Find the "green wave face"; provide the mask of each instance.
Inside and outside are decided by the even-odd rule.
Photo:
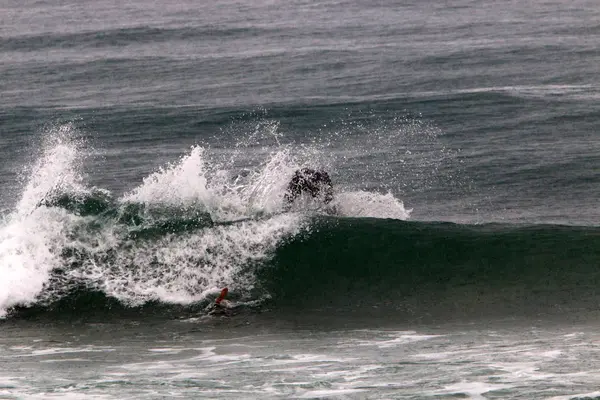
[[[399,313],[414,317],[436,316],[440,317],[465,316],[508,315],[528,313],[558,313],[571,308],[593,308],[597,300],[596,290],[600,277],[597,267],[600,257],[600,238],[598,229],[552,226],[520,227],[496,225],[473,226],[371,219],[334,219],[317,220],[309,234],[289,242],[278,248],[272,263],[260,273],[261,279],[277,305],[283,307]]]

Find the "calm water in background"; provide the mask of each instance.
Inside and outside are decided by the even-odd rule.
[[[600,9],[594,1],[456,2],[277,1],[159,2],[5,2],[0,7],[0,226],[0,312],[7,313],[0,336],[0,395],[10,398],[84,397],[257,397],[442,398],[573,398],[598,396],[596,293],[600,212],[596,206],[600,142],[598,136]],[[309,206],[284,213],[280,200],[291,172],[303,164],[327,168],[336,184],[338,216],[323,218]],[[205,317],[203,310],[218,288],[226,284],[244,311],[232,318]]]

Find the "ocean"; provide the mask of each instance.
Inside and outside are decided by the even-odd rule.
[[[0,399],[163,399],[167,398],[288,399],[600,399],[600,211],[597,205],[600,164],[599,124],[600,8],[595,1],[503,1],[225,0],[219,1],[3,0],[0,13]],[[301,167],[327,171],[333,184],[333,201],[327,204],[304,194],[290,206],[284,198],[291,178]],[[228,287],[226,312],[210,312],[219,292]]]

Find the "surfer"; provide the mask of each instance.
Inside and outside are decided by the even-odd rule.
[[[228,293],[228,288],[226,287],[221,290],[220,294],[211,308],[209,312],[210,315],[230,315],[231,311],[231,303],[225,299]]]
[[[291,204],[304,193],[308,194],[313,198],[320,198],[324,204],[330,203],[333,199],[333,189],[331,180],[327,172],[322,170],[317,170],[309,168],[301,168],[303,169],[296,170],[288,185],[284,198],[288,204]]]
[[[215,305],[221,307],[228,307],[230,306],[230,302],[224,298],[227,296],[228,292],[228,288],[226,287],[222,289],[221,292],[219,296],[215,301]]]

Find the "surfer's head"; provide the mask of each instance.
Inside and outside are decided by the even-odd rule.
[[[303,194],[307,194],[314,198],[320,198],[326,205],[333,200],[333,189],[331,180],[327,172],[322,170],[316,170],[309,168],[301,168],[303,169],[296,170],[288,185],[285,196],[285,200],[290,204],[294,202],[297,198]]]

